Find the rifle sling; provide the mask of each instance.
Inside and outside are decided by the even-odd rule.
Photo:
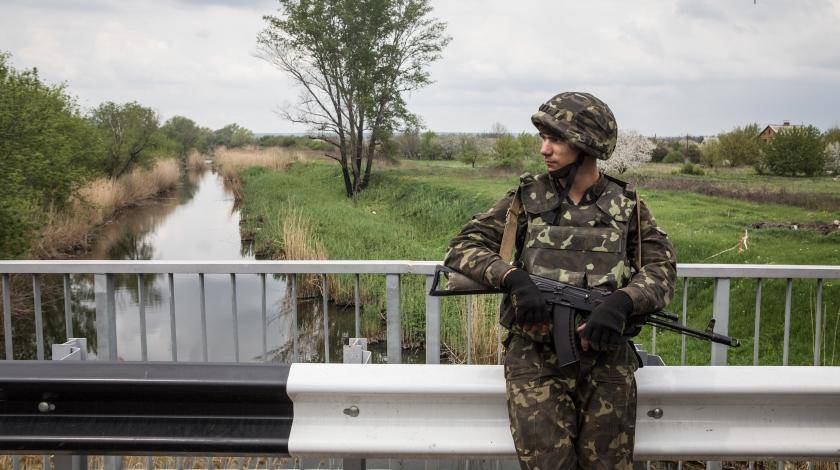
[[[506,215],[506,221],[503,234],[499,252],[501,259],[508,263],[511,263],[516,234],[518,218],[521,212],[521,208],[520,191],[517,189]]]

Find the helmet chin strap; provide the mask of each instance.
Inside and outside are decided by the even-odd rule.
[[[583,153],[579,153],[575,161],[556,170],[549,172],[551,182],[555,189],[559,194],[559,198],[560,204],[555,212],[555,216],[552,225],[557,225],[562,214],[562,203],[568,195],[574,183],[577,171],[582,164],[585,158]],[[565,178],[565,183],[560,191],[557,191],[561,180]]]

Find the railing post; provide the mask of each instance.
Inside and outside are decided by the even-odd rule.
[[[107,360],[116,361],[118,357],[117,344],[116,317],[115,295],[113,274],[94,274],[94,287],[96,311],[97,351],[97,358],[100,360]]]
[[[730,290],[730,278],[715,278],[715,283],[713,301],[713,316],[716,320],[715,329],[718,334],[724,335],[728,335],[729,320]],[[727,346],[713,343],[711,351],[711,365],[719,366],[723,366],[727,365]]]
[[[400,276],[397,274],[386,274],[386,305],[387,327],[386,338],[387,336],[387,351],[388,363],[393,364],[397,364],[401,363],[401,323],[400,300]]]
[[[426,318],[425,337],[426,359],[426,364],[440,364],[440,298],[428,295],[434,280],[434,276],[427,276],[426,281]]]

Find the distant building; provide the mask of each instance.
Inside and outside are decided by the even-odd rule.
[[[768,141],[773,139],[775,135],[782,131],[801,127],[805,127],[802,125],[793,125],[788,121],[784,121],[783,124],[771,124],[766,127],[758,136],[761,140]]]

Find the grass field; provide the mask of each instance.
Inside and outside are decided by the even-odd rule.
[[[244,184],[242,191],[243,231],[253,234],[257,249],[268,256],[279,257],[284,253],[283,222],[292,208],[309,218],[317,242],[331,259],[391,259],[440,260],[450,239],[473,214],[485,210],[518,180],[514,175],[456,165],[413,163],[380,169],[375,174],[370,188],[354,201],[343,196],[339,168],[328,164],[293,164],[285,173],[252,167],[239,173]],[[676,247],[680,263],[710,263],[817,264],[840,265],[840,232],[825,234],[816,231],[780,229],[749,229],[749,249],[740,255],[734,248],[747,227],[758,222],[808,222],[840,219],[840,207],[829,210],[810,210],[791,206],[750,202],[679,191],[650,190],[643,187],[639,191]],[[784,306],[784,281],[766,281],[763,291],[760,346],[762,364],[781,364]],[[742,348],[730,352],[730,364],[747,364],[752,362],[755,285],[753,280],[736,279],[732,281],[730,334],[744,339]],[[791,364],[810,364],[813,356],[814,314],[814,282],[794,282]],[[424,322],[423,279],[408,277],[403,281],[403,328],[405,341],[422,341]],[[840,283],[828,280],[824,286],[823,363],[840,363],[840,353],[835,351],[840,307]],[[384,278],[363,278],[365,335],[376,338],[384,329],[381,319]],[[442,338],[457,357],[464,354],[463,300],[446,299],[443,305]],[[691,325],[702,327],[711,315],[712,280],[691,280],[687,308]],[[494,299],[488,297],[477,311],[484,312],[474,325],[481,337],[474,355],[493,361],[496,341]],[[658,350],[669,364],[679,363],[679,336],[662,332],[657,337]],[[688,364],[708,363],[709,347],[689,339]],[[349,279],[336,279],[336,301],[351,300],[353,287]],[[831,180],[819,182],[828,194],[836,196],[840,191]],[[670,309],[679,312],[682,304],[681,283]],[[639,340],[650,345],[650,331],[645,331]],[[787,185],[796,188],[800,180],[788,180]]]

